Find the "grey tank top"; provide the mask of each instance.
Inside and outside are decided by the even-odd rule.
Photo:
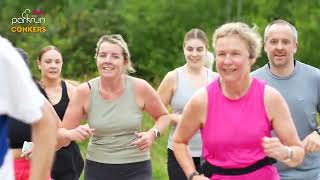
[[[183,71],[181,67],[176,69],[177,77],[177,85],[176,90],[171,100],[170,104],[173,110],[173,113],[180,114],[181,114],[185,105],[188,101],[198,89],[194,88],[190,82],[186,75]],[[202,153],[202,142],[200,132],[200,130],[196,132],[196,133],[189,142],[189,148],[191,152],[192,157],[200,157]],[[168,148],[172,150],[173,148],[173,133],[174,133],[176,129],[175,123],[172,127],[168,140]],[[207,73],[208,85],[213,79],[213,73],[211,70],[207,69]]]
[[[141,151],[131,144],[136,138],[134,132],[140,132],[141,123],[143,118],[143,113],[136,103],[134,95],[133,84],[133,80],[131,76],[126,76],[124,93],[121,96],[111,100],[103,100],[99,93],[99,77],[89,81],[91,88],[90,101],[87,120],[90,127],[95,129],[95,134],[89,141],[87,152],[87,159],[92,161],[110,164],[121,164],[145,161],[150,159],[150,153]]]

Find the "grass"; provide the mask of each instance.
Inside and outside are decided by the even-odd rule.
[[[166,166],[167,158],[167,141],[170,130],[167,130],[166,133],[162,134],[159,140],[156,141],[152,146],[151,152],[152,166],[153,179],[156,180],[168,180],[167,169],[167,164]],[[145,115],[143,121],[142,126],[142,130],[145,131],[149,129],[153,126],[154,123],[152,119],[147,115]],[[88,141],[85,141],[79,144],[81,152],[85,160],[85,158]],[[80,180],[83,180],[83,172]]]

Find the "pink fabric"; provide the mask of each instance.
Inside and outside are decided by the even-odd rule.
[[[201,134],[203,142],[203,158],[211,164],[225,168],[240,168],[249,166],[261,159],[265,157],[262,146],[262,138],[265,136],[270,137],[272,127],[270,122],[267,117],[264,104],[264,96],[265,82],[255,79],[253,79],[250,87],[247,93],[243,96],[236,100],[232,100],[224,96],[219,84],[219,79],[215,79],[207,88],[208,94],[208,110],[206,123],[203,129],[201,129]],[[272,166],[265,166],[265,167],[245,175],[237,176],[226,176],[214,175],[210,178],[213,180],[255,180],[259,179],[264,180],[279,180],[279,177],[276,168]]]
[[[29,180],[30,170],[31,166],[30,168],[30,161],[24,158],[19,158],[21,159],[15,159],[14,162],[14,168],[15,180]],[[49,180],[51,180],[50,176],[48,179]]]

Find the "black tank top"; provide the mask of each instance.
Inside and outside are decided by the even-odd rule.
[[[64,147],[60,149],[60,150],[56,152],[54,161],[51,173],[51,177],[54,179],[59,180],[78,180],[81,174],[84,164],[80,150],[78,146],[75,142],[72,141],[67,147]],[[61,99],[57,104],[53,106],[60,119],[63,120],[63,118],[69,102],[69,98],[68,96],[67,89],[65,81],[61,81],[62,93]]]
[[[65,81],[61,81],[62,93],[61,98],[59,102],[57,104],[53,105],[53,107],[55,110],[61,121],[62,121],[67,107],[69,102],[69,98],[68,96],[67,89]]]

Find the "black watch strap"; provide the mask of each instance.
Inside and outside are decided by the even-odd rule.
[[[156,140],[160,138],[160,132],[157,128],[153,128],[152,130],[154,134]]]
[[[193,173],[189,175],[188,180],[192,180],[194,176],[201,175],[199,173],[195,171],[194,173],[193,171]]]
[[[318,134],[319,136],[320,134],[320,127],[317,127],[315,130]]]

